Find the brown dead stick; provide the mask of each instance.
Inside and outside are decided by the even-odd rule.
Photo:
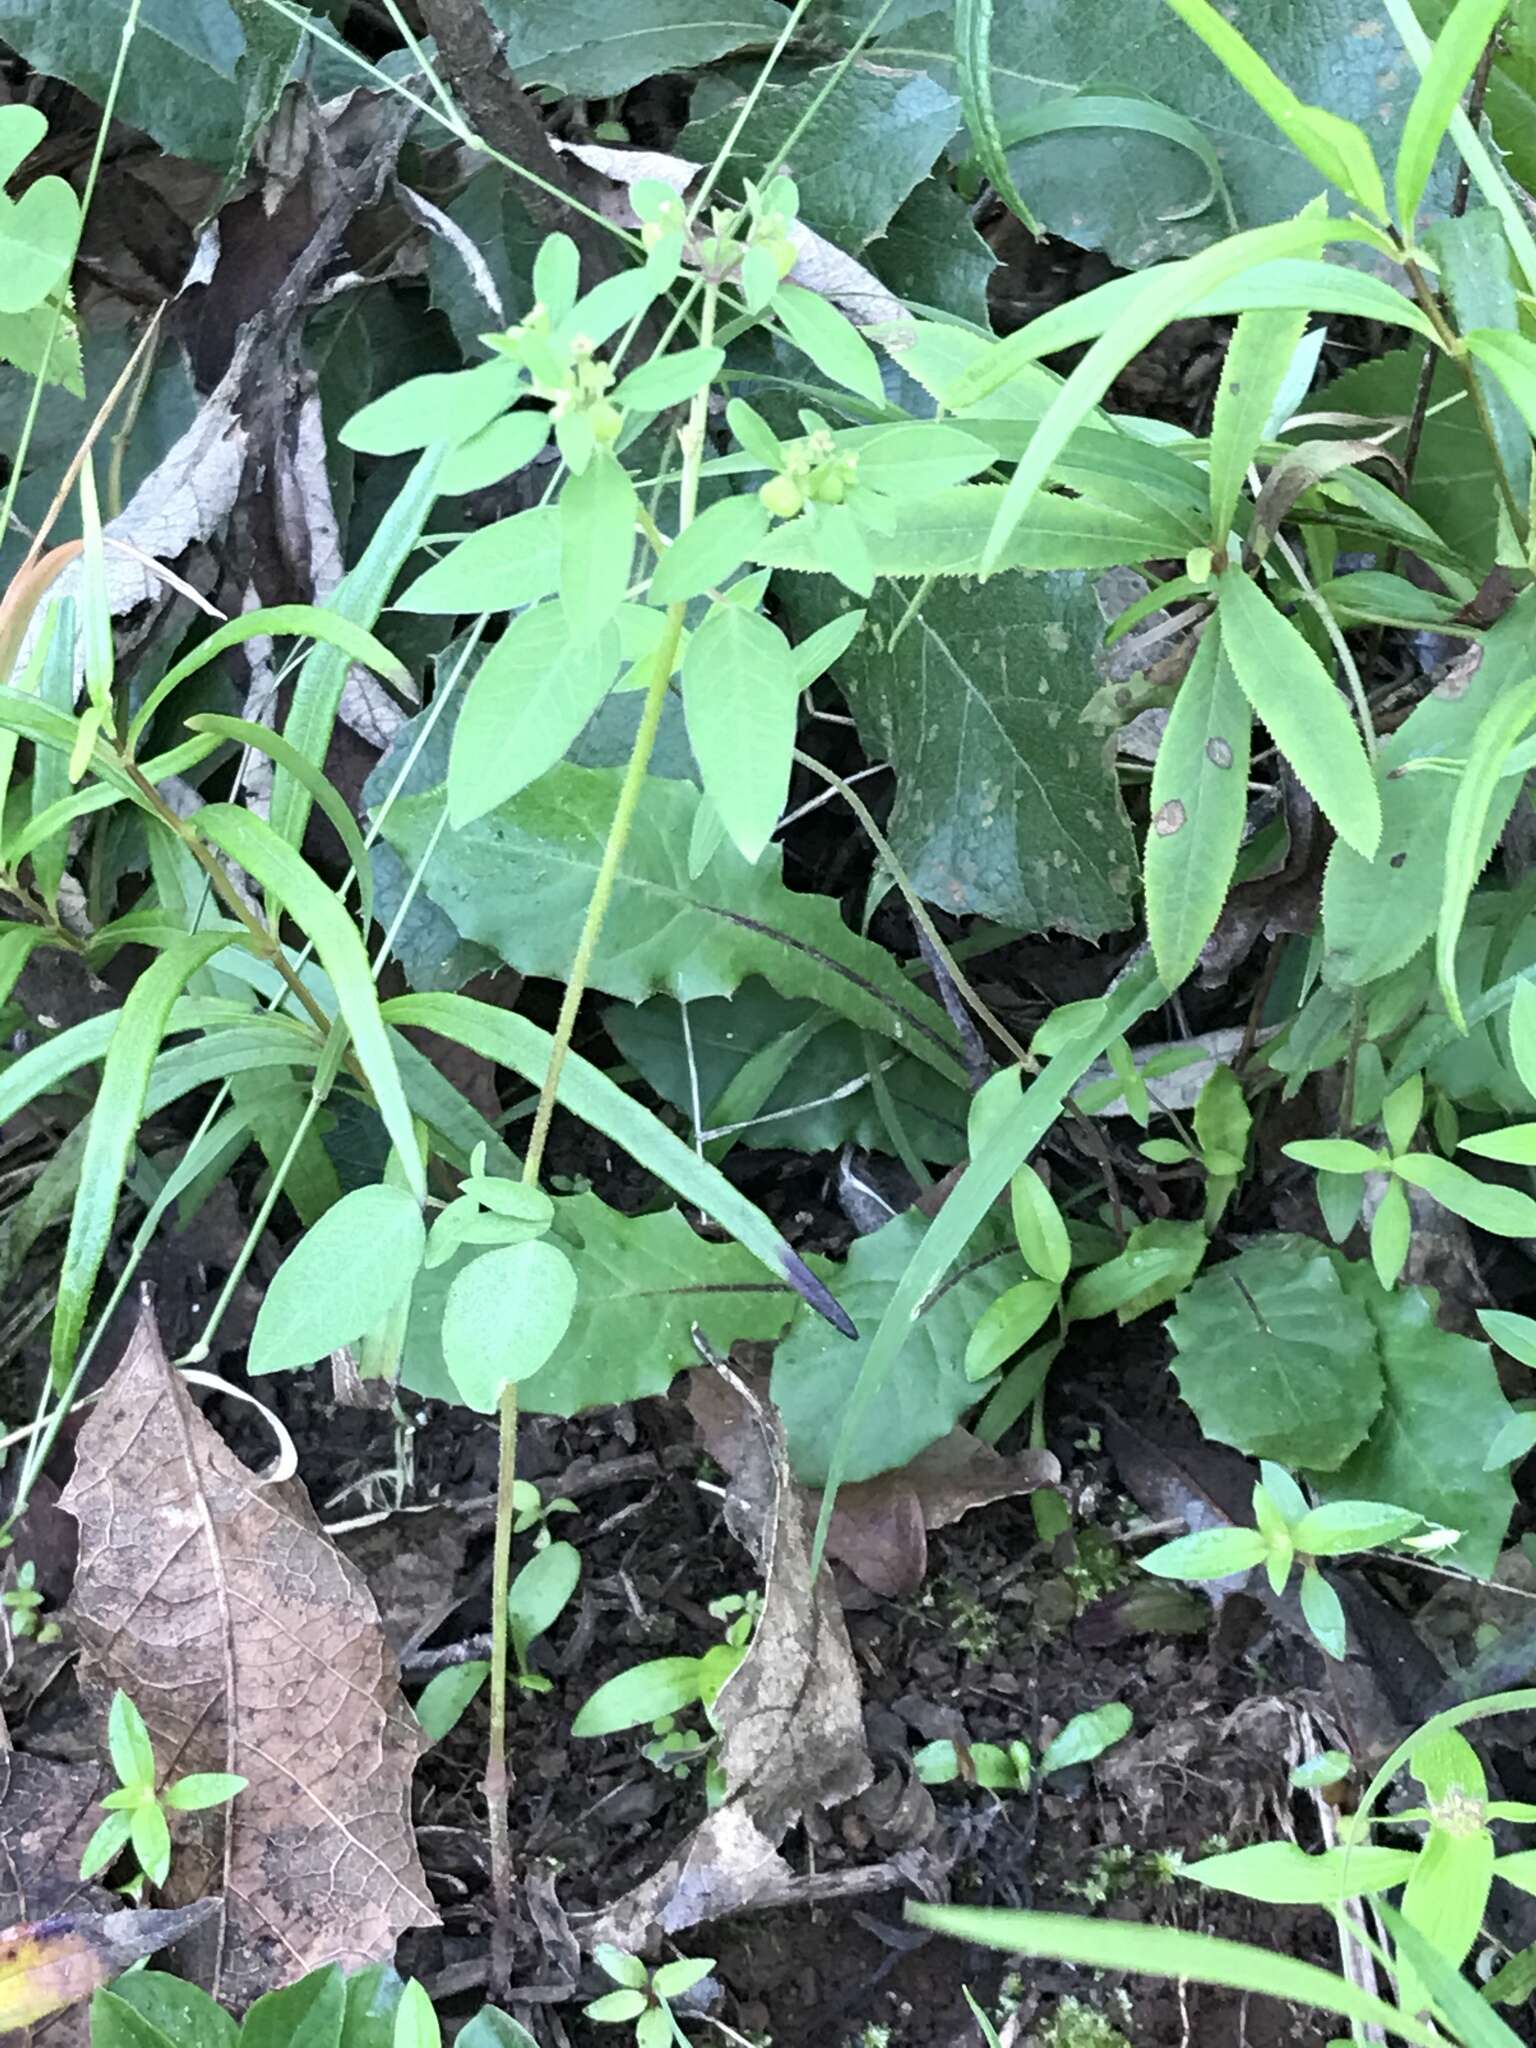
[[[619,270],[619,241],[604,224],[592,219],[580,206],[597,208],[604,181],[569,157],[555,152],[534,104],[511,72],[500,40],[480,0],[421,0],[422,20],[437,44],[437,63],[455,101],[478,136],[501,155],[543,181],[519,180],[518,195],[532,219],[546,232],[563,231],[576,243],[592,283]]]

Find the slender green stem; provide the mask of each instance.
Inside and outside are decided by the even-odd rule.
[[[654,653],[642,711],[562,1000],[523,1167],[524,1183],[538,1184],[563,1070],[647,774],[683,634],[685,605],[669,606],[661,639]],[[510,1562],[519,1409],[516,1382],[504,1386],[498,1408],[498,1487],[493,1549],[492,1624],[488,1751],[484,1783],[489,1820],[493,1909],[492,1988],[506,1984],[513,1882],[508,1810],[510,1779],[506,1755]],[[682,434],[683,468],[679,489],[679,534],[690,524],[696,513],[707,422],[708,386],[695,395]],[[701,345],[709,346],[714,332],[719,286],[710,279],[705,286],[700,325]]]

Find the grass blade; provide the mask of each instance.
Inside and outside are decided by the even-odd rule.
[[[80,1190],[74,1206],[62,1264],[51,1341],[51,1369],[55,1386],[62,1388],[72,1369],[92,1292],[111,1234],[121,1186],[141,1119],[151,1073],[175,1005],[187,981],[232,940],[228,931],[185,936],[160,955],[137,981],[122,1008],[111,1021],[112,1028],[81,1167]]]
[[[1014,184],[992,95],[990,46],[993,11],[992,0],[956,0],[954,55],[965,124],[975,143],[977,160],[997,195],[1038,240],[1044,231]]]
[[[939,1907],[909,1901],[905,1910],[908,1920],[950,1936],[1015,1954],[1056,1959],[1103,1969],[1222,1985],[1316,2008],[1383,2029],[1423,2048],[1435,2048],[1440,2038],[1431,2028],[1320,1967],[1268,1949],[1177,1929],[1068,1915],[985,1908]]]
[[[429,447],[417,462],[358,562],[329,597],[330,614],[369,627],[379,618],[399,571],[419,539],[437,494],[437,480],[449,448],[444,442]],[[340,646],[322,645],[310,653],[299,675],[283,735],[313,765],[323,768],[351,659]],[[270,813],[271,829],[292,847],[301,847],[311,804],[310,792],[280,765],[274,780]]]
[[[310,937],[333,986],[336,1000],[388,1134],[399,1155],[412,1193],[425,1200],[425,1179],[412,1118],[381,1015],[366,949],[351,915],[296,851],[282,840],[270,824],[237,806],[215,803],[194,814],[196,828],[261,883],[272,905],[284,908]]]
[[[1494,703],[1480,724],[1458,782],[1449,820],[1442,895],[1436,934],[1436,969],[1446,1011],[1459,1030],[1465,1033],[1467,1024],[1456,983],[1455,958],[1470,896],[1477,879],[1485,821],[1509,751],[1536,718],[1536,679],[1530,679],[1510,689]]]

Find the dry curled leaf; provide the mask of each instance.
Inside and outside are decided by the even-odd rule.
[[[656,1929],[671,1934],[750,1908],[794,1901],[805,1884],[777,1853],[777,1844],[803,1812],[854,1798],[870,1781],[871,1769],[864,1743],[859,1682],[841,1612],[827,1574],[811,1575],[813,1514],[808,1496],[789,1476],[781,1432],[771,1410],[744,1411],[726,1515],[731,1528],[765,1565],[764,1608],[746,1660],[720,1691],[715,1709],[726,1798],[657,1873],[580,1928],[584,1945],[607,1941],[632,1950],[648,1945]],[[712,1383],[723,1405],[739,1401],[732,1389],[699,1373],[691,1400],[696,1414]]]
[[[232,1806],[174,1818],[176,1847],[167,1893],[176,1903],[220,1892],[225,1901],[208,1988],[234,2004],[332,1961],[349,1968],[391,1957],[400,1931],[436,1923],[409,1823],[410,1778],[423,1739],[399,1692],[398,1670],[364,1581],[324,1534],[299,1483],[265,1484],[238,1460],[193,1404],[183,1382],[167,1363],[152,1316],[146,1307],[120,1364],[79,1436],[75,1474],[60,1502],[80,1524],[80,1560],[70,1612],[82,1646],[82,1679],[103,1699],[120,1686],[142,1710],[163,1775],[233,1771],[249,1781]]]

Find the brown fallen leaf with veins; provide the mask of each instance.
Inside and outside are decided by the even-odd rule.
[[[249,1786],[228,1807],[172,1817],[175,1851],[165,1895],[174,1904],[221,1892],[224,1905],[203,1974],[213,1994],[236,2006],[329,1962],[348,1968],[391,1958],[400,1931],[437,1924],[410,1825],[410,1775],[425,1740],[400,1695],[398,1669],[366,1585],[323,1532],[298,1481],[266,1485],[223,1444],[167,1361],[147,1305],[122,1359],[78,1437],[76,1469],[60,1503],[80,1524],[80,1560],[69,1613],[82,1646],[82,1681],[104,1707],[114,1688],[125,1690],[146,1718],[163,1778],[216,1770],[245,1776]]]
[[[965,1429],[957,1427],[898,1470],[840,1487],[827,1539],[827,1554],[847,1566],[869,1590],[886,1597],[907,1597],[919,1589],[927,1572],[927,1533],[956,1522],[973,1509],[1059,1482],[1060,1464],[1049,1451],[1026,1451],[1007,1458]],[[757,1428],[744,1400],[718,1375],[693,1374],[688,1402],[710,1455],[732,1477],[743,1457],[750,1457]],[[813,1510],[820,1508],[820,1494],[812,1496]]]
[[[813,1581],[810,1562],[814,1515],[808,1496],[789,1476],[778,1419],[767,1410],[747,1415],[725,1514],[733,1532],[766,1564],[765,1604],[746,1659],[721,1690],[714,1709],[727,1796],[657,1873],[603,1911],[576,1924],[584,1946],[605,1940],[634,1951],[649,1945],[656,1930],[672,1934],[736,1912],[806,1897],[807,1883],[776,1853],[779,1841],[803,1812],[856,1797],[873,1775],[864,1743],[860,1686],[839,1604],[827,1573]],[[703,1387],[718,1383],[726,1400],[740,1401],[728,1386],[700,1372],[690,1402],[707,1399]],[[856,1882],[867,1886],[867,1873],[837,1873]]]

